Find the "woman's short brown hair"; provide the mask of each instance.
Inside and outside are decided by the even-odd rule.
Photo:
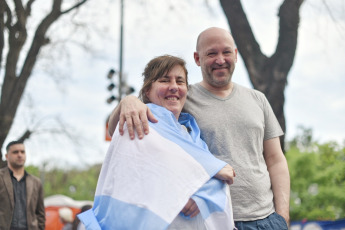
[[[163,55],[157,57],[153,59],[147,64],[143,73],[142,74],[144,78],[143,81],[143,85],[139,93],[139,98],[145,103],[150,103],[150,101],[146,94],[146,93],[151,87],[153,82],[154,82],[165,75],[166,74],[177,65],[182,67],[186,75],[186,83],[188,88],[188,72],[185,66],[186,62],[182,59],[181,58],[169,55]]]

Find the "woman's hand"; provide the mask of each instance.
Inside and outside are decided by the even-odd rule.
[[[234,183],[234,178],[236,175],[234,169],[228,164],[218,172],[214,177],[230,185]]]
[[[200,213],[200,211],[197,205],[194,200],[190,198],[186,205],[185,206],[182,210],[181,212],[186,216],[190,216],[192,218],[196,216]]]

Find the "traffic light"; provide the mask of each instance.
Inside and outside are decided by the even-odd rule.
[[[110,69],[107,76],[108,79],[112,79],[114,75],[116,72],[114,69]]]
[[[110,69],[106,77],[108,78],[110,82],[108,86],[107,85],[107,90],[111,92],[110,97],[106,99],[107,104],[111,104],[113,101],[118,100],[124,95],[128,95],[134,92],[136,92],[135,91],[134,87],[130,86],[128,86],[125,80],[122,82],[121,86],[120,85],[118,81],[120,80],[118,78],[117,83],[119,84],[115,84],[116,80],[114,77],[115,76],[117,72],[113,69]],[[118,87],[121,87],[120,91],[119,89],[117,95],[118,96],[114,96],[114,94],[113,90],[118,89],[120,88]],[[118,95],[119,93],[122,95]]]
[[[113,95],[112,95],[105,101],[109,104],[110,104],[114,101],[118,99]]]
[[[116,85],[114,83],[110,83],[107,88],[110,92],[111,91],[115,88]]]

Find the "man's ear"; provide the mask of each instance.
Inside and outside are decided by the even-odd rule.
[[[195,62],[199,67],[200,65],[200,58],[198,52],[194,52],[194,58]]]

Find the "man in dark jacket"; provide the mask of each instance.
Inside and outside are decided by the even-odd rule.
[[[6,148],[7,154],[6,152],[7,167],[0,169],[0,230],[45,230],[45,219],[44,198],[42,185],[39,179],[29,174],[24,170],[24,166],[26,159],[25,147],[23,143],[18,141],[11,141]]]

